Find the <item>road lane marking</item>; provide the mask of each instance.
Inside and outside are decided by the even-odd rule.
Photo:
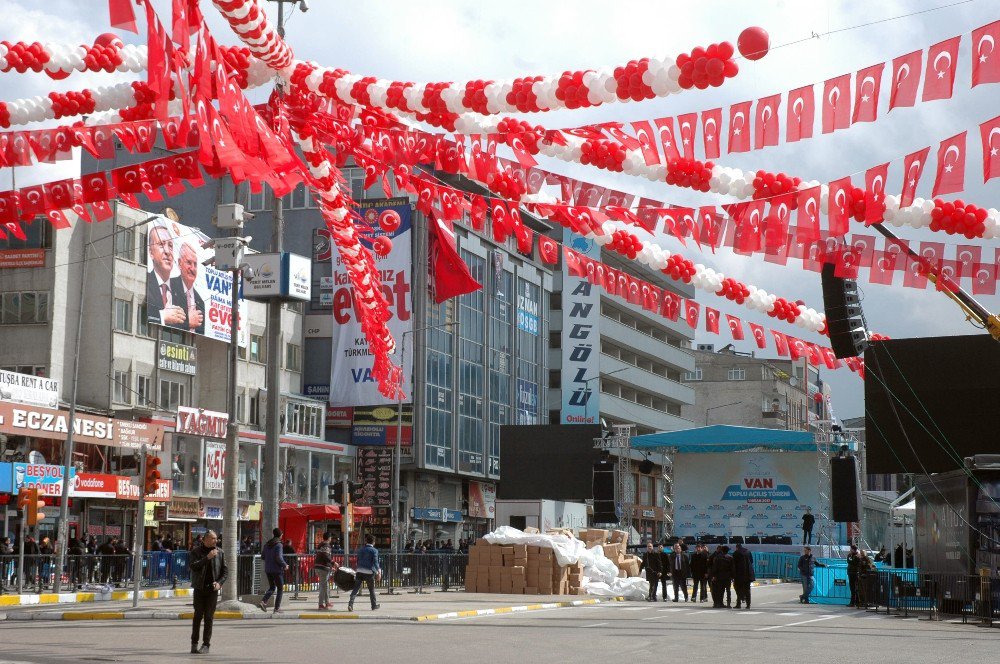
[[[793,617],[802,615],[801,613],[795,612],[785,612],[783,613],[779,613],[778,615],[782,616],[786,616]]]
[[[609,624],[606,622],[600,622],[602,623],[597,623],[581,626],[584,628],[594,627],[603,626]]]
[[[778,625],[754,629],[754,631],[765,631],[782,628],[802,625],[822,621],[839,618],[839,615],[829,615],[818,618],[782,625]]]

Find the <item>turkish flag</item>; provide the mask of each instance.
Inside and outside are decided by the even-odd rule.
[[[763,245],[765,249],[773,250],[787,245],[787,236],[791,210],[795,202],[794,193],[789,193],[771,199],[770,210],[765,219],[765,228],[763,236]]]
[[[643,306],[644,310],[654,313],[660,311],[660,304],[662,297],[662,290],[658,287],[643,281],[642,288]]]
[[[755,114],[754,145],[757,150],[767,146],[778,146],[779,138],[778,107],[782,96],[778,94],[759,99],[756,105]]]
[[[700,305],[696,302],[692,300],[684,300],[685,308],[685,319],[688,325],[694,330],[696,330],[700,314]]]
[[[972,295],[996,295],[996,265],[988,263],[977,263],[971,273],[972,279]]]
[[[683,246],[687,246],[681,229],[681,225],[682,208],[670,208],[662,211],[664,226],[663,230],[678,239]]]
[[[659,221],[661,202],[641,197],[635,214],[640,226],[649,232],[654,233]]]
[[[729,133],[728,144],[728,153],[737,153],[749,151],[751,143],[750,138],[750,128],[748,119],[750,114],[750,109],[752,102],[747,101],[737,104],[733,104],[730,108]]]
[[[656,145],[655,136],[653,128],[649,121],[632,122],[632,127],[636,133],[636,137],[639,143],[647,166],[660,164],[660,157]]]
[[[867,169],[865,176],[865,224],[882,223],[885,209],[885,187],[889,163]]]
[[[764,260],[771,263],[779,265],[787,265],[791,240],[790,236],[786,235],[785,241],[775,246],[765,246],[764,256]]]
[[[583,256],[568,247],[563,246],[564,262],[567,275],[576,277],[587,278],[587,272]]]
[[[663,156],[667,164],[668,163],[678,158],[680,155],[674,133],[672,116],[653,120],[659,136]]]
[[[759,349],[763,349],[766,348],[766,337],[764,329],[762,326],[752,323],[747,323],[751,329],[754,339]]]
[[[19,192],[20,210],[20,219],[30,219],[36,216],[44,214],[51,206],[47,196],[42,185],[21,188]]]
[[[428,228],[430,232],[428,236],[430,242],[429,255],[432,259],[434,283],[434,299],[438,304],[453,297],[481,289],[482,285],[471,275],[467,266],[456,251],[454,231],[448,228],[436,215],[432,215]]]
[[[842,237],[849,231],[850,215],[848,208],[848,196],[853,187],[850,177],[845,177],[829,183],[828,211],[829,235],[836,237]]]
[[[54,209],[64,209],[72,207],[75,202],[75,196],[72,178],[48,183],[46,183],[43,187],[49,206]]]
[[[559,258],[559,245],[555,240],[543,235],[539,235],[538,240],[538,251],[540,260],[546,264],[553,265],[557,263]]]
[[[961,37],[958,36],[931,46],[928,51],[922,99],[924,101],[939,99],[948,99],[952,97],[958,58],[958,50]]]
[[[850,90],[850,74],[845,74],[826,81],[824,87],[824,93],[822,107],[822,130],[824,134],[847,128],[851,125]]]
[[[875,250],[876,241],[874,236],[864,235],[852,235],[848,244],[858,256],[858,265],[862,268],[866,268],[871,266]]]
[[[781,333],[775,330],[770,330],[775,343],[777,353],[779,357],[785,357],[789,355],[788,337]]]
[[[18,217],[18,208],[19,192],[15,191],[5,191],[0,193],[0,224],[14,223]]]
[[[7,221],[2,223],[3,229],[8,234],[13,236],[18,239],[24,241],[28,239],[22,227],[21,222],[14,220],[16,221]]]
[[[964,276],[974,276],[976,267],[982,260],[982,247],[975,245],[963,245],[961,244],[956,246],[956,261],[961,267],[961,274]]]
[[[852,248],[842,247],[834,254],[835,271],[833,275],[842,279],[857,280],[859,272],[859,256]]]
[[[812,242],[820,237],[819,221],[821,188],[817,186],[808,189],[800,190],[797,194],[797,217],[796,232],[797,240],[802,243]]]
[[[898,252],[876,251],[874,255],[871,267],[869,271],[869,282],[874,284],[887,285],[892,285],[897,263]]]
[[[855,85],[855,102],[852,123],[867,122],[874,122],[877,117],[878,102],[882,75],[884,68],[884,63],[878,64],[856,72]]]
[[[995,118],[980,125],[983,157],[983,171],[984,183],[995,177],[1000,176],[1000,116]]]
[[[900,202],[899,204],[901,208],[910,206],[914,200],[916,189],[920,179],[929,154],[929,147],[910,154],[904,158],[904,172],[903,185]]]
[[[68,219],[62,209],[50,209],[46,211],[46,216],[52,227],[58,230],[66,229],[72,227]]]
[[[679,295],[668,290],[662,290],[662,296],[661,307],[660,314],[670,320],[676,322],[679,318],[681,303],[681,299]]]
[[[720,157],[721,153],[721,148],[719,138],[722,119],[722,108],[717,108],[701,112],[701,118],[705,159],[716,159]]]
[[[792,360],[797,360],[807,355],[808,353],[805,342],[803,340],[787,335],[785,336],[788,346],[789,355]]]
[[[833,350],[827,347],[818,347],[823,360],[827,367],[832,370],[840,368],[841,364],[840,360],[836,356]]]
[[[972,32],[972,87],[985,83],[995,83],[1000,82],[1000,58],[996,54],[997,43],[1000,39],[1000,21],[996,21],[985,26],[978,28]]]
[[[893,59],[893,75],[889,106],[890,110],[897,107],[911,107],[915,104],[921,73],[921,58],[922,52],[918,50],[903,56]]]
[[[932,196],[937,196],[961,192],[964,188],[964,181],[966,158],[966,140],[967,132],[963,132],[942,142],[939,147],[937,155],[937,171]]]
[[[694,150],[698,119],[698,115],[694,113],[677,116],[678,131],[683,152],[683,156],[687,159],[694,159]]]
[[[788,101],[786,111],[786,142],[794,142],[812,137],[813,133],[815,110],[814,90],[812,84],[792,91],[788,93]]]
[[[111,26],[115,28],[139,34],[133,4],[133,0],[109,0],[109,6],[110,22]],[[153,11],[149,8],[148,11]]]
[[[731,332],[732,338],[735,340],[744,340],[744,331],[741,320],[737,317],[732,315],[726,314],[727,321]]]
[[[734,242],[734,250],[739,253],[752,253],[760,250],[766,201],[760,200],[733,205],[731,215],[737,223],[736,236]]]
[[[719,242],[720,238],[720,230],[723,223],[723,219],[715,206],[704,206],[699,208],[697,217],[699,222],[699,244],[704,244],[712,247],[713,253]]]
[[[940,291],[955,292],[960,288],[960,282],[963,275],[962,263],[956,260],[941,259],[936,263],[936,290]]]
[[[706,331],[718,335],[719,333],[719,311],[706,306]]]
[[[471,208],[470,215],[471,224],[474,230],[481,231],[485,224],[485,220],[489,205],[484,197],[478,194],[473,194],[470,204]]]

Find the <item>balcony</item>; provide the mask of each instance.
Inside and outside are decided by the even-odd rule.
[[[602,353],[600,357],[600,371],[603,376],[616,372],[611,380],[640,391],[647,392],[680,404],[694,404],[694,390],[686,385]]]
[[[669,365],[682,373],[694,371],[695,367],[695,356],[687,350],[677,347],[613,318],[602,314],[601,321],[601,335],[613,341],[618,345],[630,347],[639,353],[655,358]]]
[[[635,423],[659,431],[670,431],[691,428],[695,425],[692,421],[603,392],[600,395],[600,412],[618,420]]]

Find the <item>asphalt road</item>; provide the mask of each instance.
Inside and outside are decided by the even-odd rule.
[[[377,623],[354,621],[217,621],[210,657],[188,655],[190,623],[175,621],[63,622],[3,623],[0,627],[0,662],[146,662],[153,661],[288,662],[344,661],[391,662],[591,662],[600,661],[633,662],[684,660],[688,662],[865,662],[993,662],[1000,639],[1000,629],[884,616],[840,607],[798,604],[796,585],[781,585],[754,589],[753,610],[713,610],[703,604],[631,602],[422,623]]]

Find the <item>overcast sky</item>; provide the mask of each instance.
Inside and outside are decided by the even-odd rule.
[[[674,3],[662,2],[553,1],[547,2],[376,1],[364,3],[312,0],[307,15],[294,10],[287,24],[288,39],[298,57],[361,74],[414,81],[492,79],[616,65],[644,56],[675,55],[699,45],[735,39],[743,28],[759,24],[771,34],[772,53],[756,63],[740,61],[741,74],[717,90],[687,92],[669,99],[533,115],[531,121],[551,128],[611,120],[634,121],[722,107],[726,118],[730,104],[780,93],[879,63],[963,33],[954,99],[924,103],[887,114],[889,67],[883,79],[878,121],[806,141],[720,158],[720,163],[750,170],[780,171],[825,182],[891,160],[888,193],[899,193],[901,156],[929,145],[933,156],[940,140],[969,131],[965,199],[987,207],[1000,207],[998,180],[982,186],[978,125],[1000,113],[1000,85],[970,88],[969,31],[1000,17],[1000,6],[994,0],[972,0],[947,7],[947,0],[915,0],[906,2],[838,0]],[[903,289],[899,273],[894,286],[863,285],[865,310],[871,329],[893,337],[943,336],[978,333],[949,300],[932,290]],[[4,39],[89,43],[108,28],[105,0],[53,0],[43,3],[0,0]],[[785,268],[725,251],[701,257],[694,246],[681,250],[686,256],[771,292],[822,309],[819,277],[793,259]],[[551,170],[668,202],[695,206],[730,202],[727,197],[692,192],[555,161],[541,164]],[[122,75],[80,74],[56,83],[42,74],[4,74],[2,100],[95,86],[125,79]],[[846,418],[863,414],[863,383],[846,369],[822,374],[832,384],[836,416]],[[700,302],[769,327],[772,319],[752,313],[727,301],[699,292]],[[18,186],[66,176],[65,167],[17,171]],[[201,3],[217,38],[228,45],[237,42],[208,0]],[[958,243],[957,239],[903,228],[902,237]],[[933,176],[933,161],[925,172],[917,195],[929,197]],[[697,342],[723,344],[730,342],[724,328],[722,337],[699,332]],[[776,328],[817,343],[822,340],[795,327],[773,324]],[[990,311],[1000,309],[1000,298],[983,298]],[[169,1],[154,1],[162,16],[168,16]],[[672,238],[660,238],[666,249],[681,249]],[[11,186],[8,168],[0,178],[0,189]],[[740,350],[757,350],[752,341],[736,343]],[[902,16],[937,7],[945,8],[909,17]],[[275,4],[267,2],[269,15],[276,15]],[[863,173],[855,178],[855,185],[863,186]],[[991,260],[992,246],[983,253]]]

